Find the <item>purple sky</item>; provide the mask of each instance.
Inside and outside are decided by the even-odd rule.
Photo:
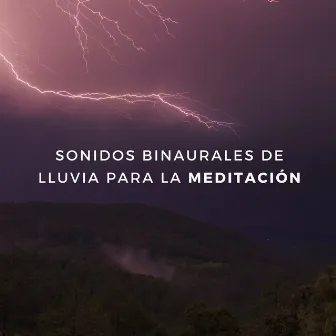
[[[122,59],[127,60],[128,67],[114,65],[100,50],[90,53],[89,74],[85,75],[79,48],[70,23],[44,0],[32,1],[42,20],[26,7],[20,11],[22,0],[9,0],[0,4],[0,21],[7,20],[14,34],[38,51],[42,60],[52,68],[54,73],[32,65],[36,73],[30,79],[43,86],[73,90],[107,90],[113,92],[135,91],[150,92],[160,90],[189,92],[191,96],[218,109],[211,115],[218,119],[225,119],[227,113],[244,126],[238,128],[239,138],[227,130],[213,131],[188,123],[174,114],[142,107],[120,112],[112,105],[103,108],[99,105],[76,104],[51,99],[51,104],[19,86],[13,79],[4,65],[0,63],[0,154],[3,159],[0,178],[0,200],[18,200],[43,199],[47,200],[142,201],[176,209],[218,222],[222,215],[223,203],[229,206],[242,204],[255,206],[261,216],[264,202],[284,208],[297,202],[313,210],[310,194],[317,194],[320,201],[319,209],[327,204],[332,187],[329,178],[334,170],[334,161],[331,154],[335,149],[335,92],[336,26],[335,22],[336,4],[334,0],[283,0],[275,5],[262,0],[242,2],[237,0],[155,0],[164,13],[181,23],[173,28],[175,40],[166,35],[156,20],[152,21],[163,43],[158,43],[144,23],[131,18],[133,14],[119,0],[112,14],[120,12],[126,27],[136,39],[141,40],[150,52],[141,56],[125,44],[121,52]],[[213,148],[272,147],[285,149],[288,156],[286,162],[289,168],[306,172],[306,182],[295,190],[253,189],[208,188],[193,190],[156,187],[134,189],[127,187],[115,190],[70,188],[66,189],[45,189],[36,185],[36,173],[41,170],[58,170],[53,159],[55,148],[147,147],[154,144],[163,148]],[[100,0],[101,6],[105,9],[104,1]],[[325,190],[321,196],[320,189]]]

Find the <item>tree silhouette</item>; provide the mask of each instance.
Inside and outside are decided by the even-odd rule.
[[[48,310],[40,314],[38,321],[38,326],[39,334],[45,336],[101,336],[108,335],[109,329],[109,322],[108,315],[104,312],[97,299],[89,293],[88,293],[78,286],[76,284],[72,291],[64,293],[61,297],[58,298]]]
[[[240,331],[236,320],[225,308],[219,307],[212,308],[208,307],[203,303],[195,303],[186,310],[186,317],[188,328],[185,335],[196,336],[221,336],[219,335],[232,336],[239,335]]]

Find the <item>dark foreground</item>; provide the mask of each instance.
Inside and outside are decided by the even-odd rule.
[[[322,275],[317,277],[314,269],[299,262],[282,258],[268,250],[228,231],[159,209],[135,205],[41,204],[2,204],[0,208],[0,329],[4,335],[79,336],[93,336],[170,335],[174,336],[239,335],[292,335],[331,336],[336,334],[336,274],[331,267]]]

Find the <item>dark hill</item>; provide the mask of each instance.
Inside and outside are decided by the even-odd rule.
[[[271,255],[269,251],[234,233],[216,226],[200,222],[172,212],[152,207],[134,204],[118,205],[74,204],[32,203],[22,204],[18,203],[0,204],[0,225],[1,235],[7,248],[30,242],[33,245],[44,247],[59,245],[82,246],[95,246],[106,243],[117,245],[127,245],[137,248],[145,248],[155,255],[170,258],[185,258],[202,261],[223,262],[242,261],[275,262],[275,257]]]
[[[263,291],[278,282],[286,283],[296,281],[298,272],[292,272],[290,265],[264,248],[220,227],[200,222],[165,210],[135,204],[119,205],[30,203],[24,204],[12,203],[0,205],[0,223],[1,245],[3,252],[19,248],[41,253],[53,251],[54,255],[66,250],[72,257],[80,252],[80,257],[85,256],[86,260],[109,257],[108,261],[113,263],[132,273],[146,274],[170,280],[170,284],[177,286],[195,298],[209,301],[226,302],[230,305],[243,309],[260,296]]]

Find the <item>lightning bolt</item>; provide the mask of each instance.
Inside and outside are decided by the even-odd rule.
[[[64,98],[76,100],[99,101],[119,101],[124,103],[133,105],[143,103],[150,104],[156,107],[160,106],[169,111],[174,111],[184,116],[189,119],[192,119],[209,128],[224,126],[233,129],[233,123],[213,120],[197,111],[187,106],[192,102],[198,102],[189,98],[184,93],[167,93],[163,92],[155,93],[131,93],[113,94],[102,92],[91,92],[75,93],[64,90],[57,91],[41,87],[25,79],[20,72],[29,70],[26,66],[22,67],[15,61],[17,54],[6,55],[1,49],[2,44],[0,44],[0,58],[7,65],[15,79],[21,84],[42,95],[52,95]],[[87,26],[95,27],[109,40],[114,47],[121,47],[118,41],[122,40],[127,43],[137,52],[146,52],[145,48],[141,45],[124,30],[121,21],[107,16],[93,6],[94,0],[49,0],[54,4],[55,8],[68,18],[76,36],[78,45],[80,49],[86,73],[89,73],[89,65],[88,56],[90,48],[90,40],[95,41],[108,55],[112,61],[119,62],[111,47],[107,46],[100,40],[90,35]],[[146,3],[141,0],[128,0],[128,4],[135,14],[145,21],[145,13],[160,22],[169,36],[174,37],[170,30],[171,25],[175,25],[179,23],[168,17],[164,16],[156,6],[150,3]],[[12,44],[20,46],[2,22],[0,20],[0,38],[4,38]],[[38,55],[36,55],[39,65],[49,70],[51,69],[41,63]],[[40,20],[42,17],[35,8],[31,8]],[[277,0],[267,0],[270,2],[277,2]]]

